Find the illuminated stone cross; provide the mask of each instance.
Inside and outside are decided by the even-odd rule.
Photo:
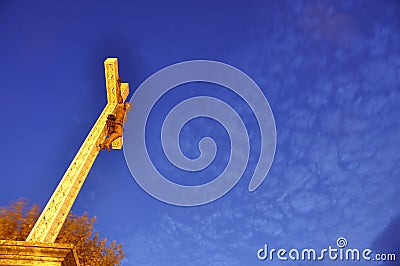
[[[107,129],[106,122],[108,114],[114,114],[117,104],[117,90],[116,90],[118,75],[118,62],[117,58],[108,58],[104,61],[107,96],[107,104],[89,133],[64,175],[26,240],[27,241],[54,243],[67,216],[87,176],[100,150],[99,145],[105,140]],[[128,83],[121,83],[121,93],[124,103],[129,93],[129,87]],[[113,149],[122,149],[122,137],[115,140],[112,144]]]

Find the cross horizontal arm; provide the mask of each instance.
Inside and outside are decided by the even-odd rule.
[[[107,58],[104,62],[104,66],[106,79],[107,99],[109,104],[118,104],[117,96],[117,92],[116,88],[118,76],[118,58]],[[124,102],[126,100],[129,93],[129,83],[121,83],[121,95]],[[122,149],[123,140],[122,136],[112,142],[112,149]]]

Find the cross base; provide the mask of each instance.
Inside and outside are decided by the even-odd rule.
[[[0,240],[0,266],[22,266],[35,265],[58,266],[80,266],[79,261],[73,245],[65,244],[54,244],[33,242]]]

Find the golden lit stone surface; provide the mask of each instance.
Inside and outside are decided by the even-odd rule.
[[[77,153],[54,192],[29,235],[26,241],[37,242],[54,243],[55,240],[80,190],[100,150],[99,145],[105,140],[107,128],[106,123],[108,114],[114,114],[117,106],[117,99],[116,90],[118,75],[118,62],[117,58],[108,58],[104,61],[107,96],[108,102]],[[129,93],[129,87],[127,83],[121,83],[121,93],[124,102]],[[122,138],[118,138],[112,144],[113,149],[121,149],[122,145]]]
[[[63,244],[55,244],[20,241],[16,241],[0,240],[0,266],[12,266],[17,265],[22,266],[35,265],[58,266],[80,266],[78,258],[73,245]]]

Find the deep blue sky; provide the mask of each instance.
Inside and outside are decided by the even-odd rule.
[[[153,73],[171,64],[194,59],[209,59],[231,64],[251,76],[262,89],[274,112],[278,136],[276,156],[268,177],[257,191],[249,194],[247,187],[255,166],[252,160],[244,177],[230,193],[213,203],[198,207],[186,208],[168,205],[149,196],[135,182],[126,165],[122,151],[104,152],[99,155],[73,207],[78,214],[88,211],[90,215],[97,216],[96,228],[106,237],[124,243],[127,256],[122,265],[280,265],[277,261],[263,262],[257,260],[256,251],[266,243],[275,248],[322,248],[335,244],[337,237],[346,236],[350,247],[369,247],[388,252],[398,251],[399,220],[400,134],[400,4],[396,1],[217,1],[164,1],[100,1],[65,3],[49,1],[0,1],[0,58],[2,131],[0,206],[22,197],[44,206],[106,103],[103,62],[106,57],[118,57],[121,78],[130,84],[131,92]],[[229,148],[224,131],[215,123],[205,120],[193,122],[194,132],[202,128],[222,143],[221,149]],[[165,164],[154,139],[153,149],[155,164]],[[200,135],[188,130],[182,133],[183,144]],[[217,87],[203,85],[194,87],[202,92],[219,90]],[[174,105],[174,99],[181,97],[182,89],[178,96],[165,99],[164,108]],[[217,96],[232,100],[235,106],[241,102],[221,91]],[[251,131],[257,125],[250,119],[247,124]],[[187,146],[186,152],[195,156],[197,151]],[[257,130],[250,142],[257,146]]]

